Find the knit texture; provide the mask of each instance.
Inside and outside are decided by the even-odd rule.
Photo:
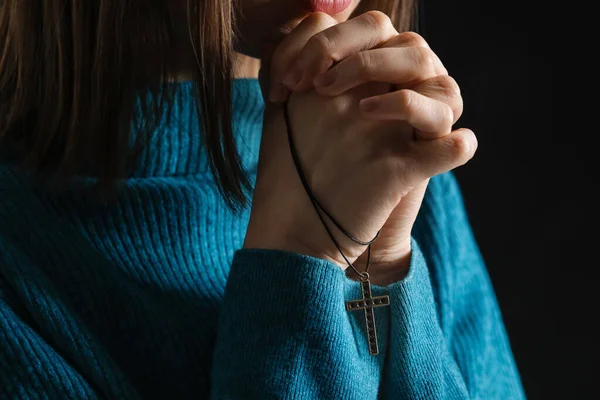
[[[345,301],[360,298],[360,284],[347,278],[340,268],[324,260],[283,251],[241,248],[249,217],[249,208],[236,216],[228,210],[211,177],[193,111],[192,86],[182,82],[173,121],[158,132],[132,174],[120,187],[117,202],[104,204],[93,194],[93,179],[79,176],[66,186],[57,187],[17,171],[7,162],[0,164],[0,399],[409,399],[520,399],[524,396],[493,290],[471,231],[455,178],[449,173],[432,178],[413,232],[411,270],[405,279],[386,287],[373,286],[373,295],[389,294],[392,305],[375,309],[380,355],[369,356],[364,313],[345,311]],[[236,80],[234,87],[234,124],[242,159],[252,178],[256,174],[264,103],[256,80]]]

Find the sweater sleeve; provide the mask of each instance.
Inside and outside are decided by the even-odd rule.
[[[385,376],[385,391],[389,398],[432,399],[525,399],[524,394],[494,291],[468,220],[459,186],[454,175],[449,173],[433,177],[413,231],[413,252],[411,269],[407,278],[388,287],[391,299],[392,315],[390,334],[389,366]]]
[[[345,301],[361,298],[360,284],[347,278],[340,268],[324,260],[275,250],[245,249],[236,252],[228,280],[219,326],[213,364],[211,398],[216,399],[381,399],[519,399],[524,397],[496,300],[478,249],[473,238],[455,179],[450,173],[433,179],[413,232],[410,272],[404,280],[386,287],[373,286],[373,296],[389,294],[391,306],[375,308],[375,319],[380,355],[369,355],[364,313],[360,311],[346,312]]]
[[[116,399],[139,399],[140,397],[117,366],[95,341],[91,334],[76,318],[49,281],[29,264],[23,255],[7,243],[0,242],[0,399],[15,400],[46,399],[90,400],[107,398]],[[7,281],[3,276],[5,271],[14,279]]]
[[[0,296],[0,399],[30,399],[41,398],[96,399],[100,398],[92,387],[74,367],[62,356],[55,351],[50,344],[32,329],[33,321],[29,324],[24,320],[25,316],[19,314],[16,306],[11,307],[7,301]]]
[[[24,399],[68,399],[72,400],[87,399],[102,399],[107,394],[110,398],[135,399],[139,398],[123,377],[117,377],[118,371],[112,370],[100,354],[90,347],[85,337],[72,337],[73,345],[65,348],[78,350],[82,356],[57,351],[58,345],[54,342],[54,333],[58,336],[65,332],[50,332],[48,337],[36,331],[37,323],[23,307],[6,296],[6,291],[2,294],[2,282],[0,278],[0,399],[15,400]],[[55,304],[49,304],[42,297],[38,298],[49,314],[49,318],[62,318],[61,310]],[[71,321],[62,321],[62,325],[56,325],[56,331],[67,331]],[[80,363],[81,356],[88,358],[87,363]]]

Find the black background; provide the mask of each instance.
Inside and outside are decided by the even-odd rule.
[[[557,44],[565,33],[553,28],[551,5],[520,2],[490,2],[482,0],[425,0],[422,33],[461,87],[465,104],[465,112],[457,124],[474,130],[479,140],[478,153],[470,163],[456,170],[474,232],[486,261],[499,301],[528,399],[578,399],[597,398],[596,390],[592,391],[597,366],[598,328],[591,328],[599,314],[594,309],[598,261],[593,255],[598,246],[599,205],[596,195],[600,187],[596,174],[592,174],[590,157],[597,147],[574,130],[553,131],[553,118],[565,111],[553,109],[553,60],[568,55],[569,47]],[[569,82],[578,77],[566,77]]]

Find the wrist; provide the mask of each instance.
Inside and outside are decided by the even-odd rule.
[[[410,269],[411,254],[408,254],[405,259],[399,260],[395,263],[371,267],[373,272],[370,273],[371,281],[374,285],[383,286],[387,286],[391,284],[396,283],[406,278]]]
[[[403,280],[409,273],[412,257],[412,250],[409,244],[404,250],[394,252],[394,256],[378,257],[373,257],[369,267],[369,274],[371,283],[380,286],[386,286]],[[364,271],[366,266],[366,259],[359,263],[354,263],[354,266],[360,271]],[[354,280],[360,279],[354,271],[349,268],[346,271],[348,277]]]
[[[263,235],[265,234],[255,235],[249,232],[246,235],[242,248],[247,249],[253,248],[256,249],[267,249],[285,251],[317,258],[328,261],[338,266],[344,271],[349,266],[330,256],[324,252],[313,248],[313,247],[298,241],[286,238],[282,235]]]

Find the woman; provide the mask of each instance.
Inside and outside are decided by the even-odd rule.
[[[471,130],[451,130],[463,109],[458,87],[423,39],[410,31],[414,6],[411,0],[356,1],[244,0],[235,6],[223,0],[126,2],[122,1],[6,0],[0,4],[1,57],[0,278],[0,399],[260,398],[345,399],[520,399],[523,394],[493,291],[467,221],[456,181],[448,171],[469,161],[477,142]]]

